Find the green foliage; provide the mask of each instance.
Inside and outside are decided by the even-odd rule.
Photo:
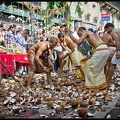
[[[54,9],[60,11],[61,11],[61,8],[67,3],[67,5],[66,10],[65,8],[67,22],[69,27],[71,27],[71,25],[72,17],[70,11],[71,3],[72,3],[71,1],[69,5],[67,2],[49,2],[47,4],[46,11],[50,12],[53,8]],[[82,12],[80,7],[81,3],[79,1],[78,4],[77,4],[75,12],[77,12],[79,17],[80,18],[81,18]],[[45,18],[48,19],[50,18]],[[47,23],[48,25],[48,22]]]
[[[81,3],[79,1],[76,7],[75,14],[77,12],[80,19],[82,16],[82,11],[80,7]]]

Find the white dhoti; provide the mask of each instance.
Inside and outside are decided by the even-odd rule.
[[[76,47],[74,52],[69,55],[71,56],[66,57],[64,60],[68,61],[67,62],[65,65],[63,70],[68,69],[70,69],[71,72],[71,69],[75,69],[75,66],[80,66],[80,61],[84,58],[82,54],[77,50],[77,49]],[[71,51],[67,46],[66,48],[66,49],[68,52],[69,54]]]
[[[68,71],[72,72],[73,69],[75,69],[74,65],[70,57],[68,56],[63,60],[66,60],[66,63],[63,68],[64,71]]]
[[[73,62],[75,67],[76,66],[80,66],[81,65],[80,61],[84,58],[82,54],[79,52],[77,48],[76,47],[74,52],[70,54],[71,59]]]
[[[100,44],[96,49],[92,57],[85,62],[85,70],[84,68],[85,76],[85,83],[86,87],[92,90],[97,89],[103,89],[107,87],[106,77],[104,72],[104,68],[109,57],[110,53],[110,51],[106,49],[108,48],[106,44]]]

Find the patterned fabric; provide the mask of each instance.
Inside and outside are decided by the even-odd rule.
[[[0,30],[0,45],[4,46],[4,43],[3,40],[4,42],[2,32]]]
[[[16,41],[18,49],[22,51],[24,53],[26,53],[26,44],[24,36],[20,33],[19,32],[16,36]]]
[[[10,29],[7,33],[6,35],[5,33],[4,39],[7,40],[8,40],[8,48],[12,48],[12,43],[16,42],[16,37],[15,33],[13,33]]]
[[[78,46],[78,51],[82,53],[84,55],[82,56],[87,56],[89,51],[91,51],[91,47],[92,48],[85,40]]]

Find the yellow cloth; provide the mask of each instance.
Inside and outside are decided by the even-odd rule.
[[[120,73],[120,64],[117,64],[116,67]]]
[[[76,47],[75,50],[72,54],[71,52],[71,50],[67,47],[65,47],[69,54],[70,53],[71,53],[70,56],[71,59],[75,66],[80,66],[81,65],[80,62],[84,57],[83,56],[77,49]]]
[[[84,78],[80,70],[78,70],[80,69],[76,70],[76,75],[80,78]]]
[[[67,62],[64,67],[63,70],[67,70],[68,69],[72,72],[73,69],[75,69],[75,66],[80,66],[80,62],[83,58],[83,56],[77,49],[77,47],[76,47],[74,52],[72,54],[71,51],[66,44],[65,40],[64,43],[65,44],[61,44],[68,53],[71,53],[70,56],[66,57],[64,60],[68,61]]]
[[[0,42],[4,41],[3,40],[2,32],[0,30]]]
[[[73,68],[74,70],[75,68],[72,61],[68,55],[64,60],[66,60],[66,64],[64,65],[63,70],[72,72]]]
[[[104,66],[105,66],[109,56],[110,55],[110,51],[108,50],[102,50],[98,51],[95,51],[95,52],[90,59],[87,60],[84,65],[85,79],[85,83],[86,87],[92,90],[93,88],[93,90],[96,89],[103,89],[107,87],[106,78],[106,77],[104,73]],[[100,44],[96,49],[96,50],[100,48],[107,48],[107,45],[103,44]]]

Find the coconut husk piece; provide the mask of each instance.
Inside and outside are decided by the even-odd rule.
[[[4,67],[14,80],[19,83],[20,86],[24,86],[20,83],[20,81],[16,79],[8,69],[4,63],[0,60],[0,64]]]

